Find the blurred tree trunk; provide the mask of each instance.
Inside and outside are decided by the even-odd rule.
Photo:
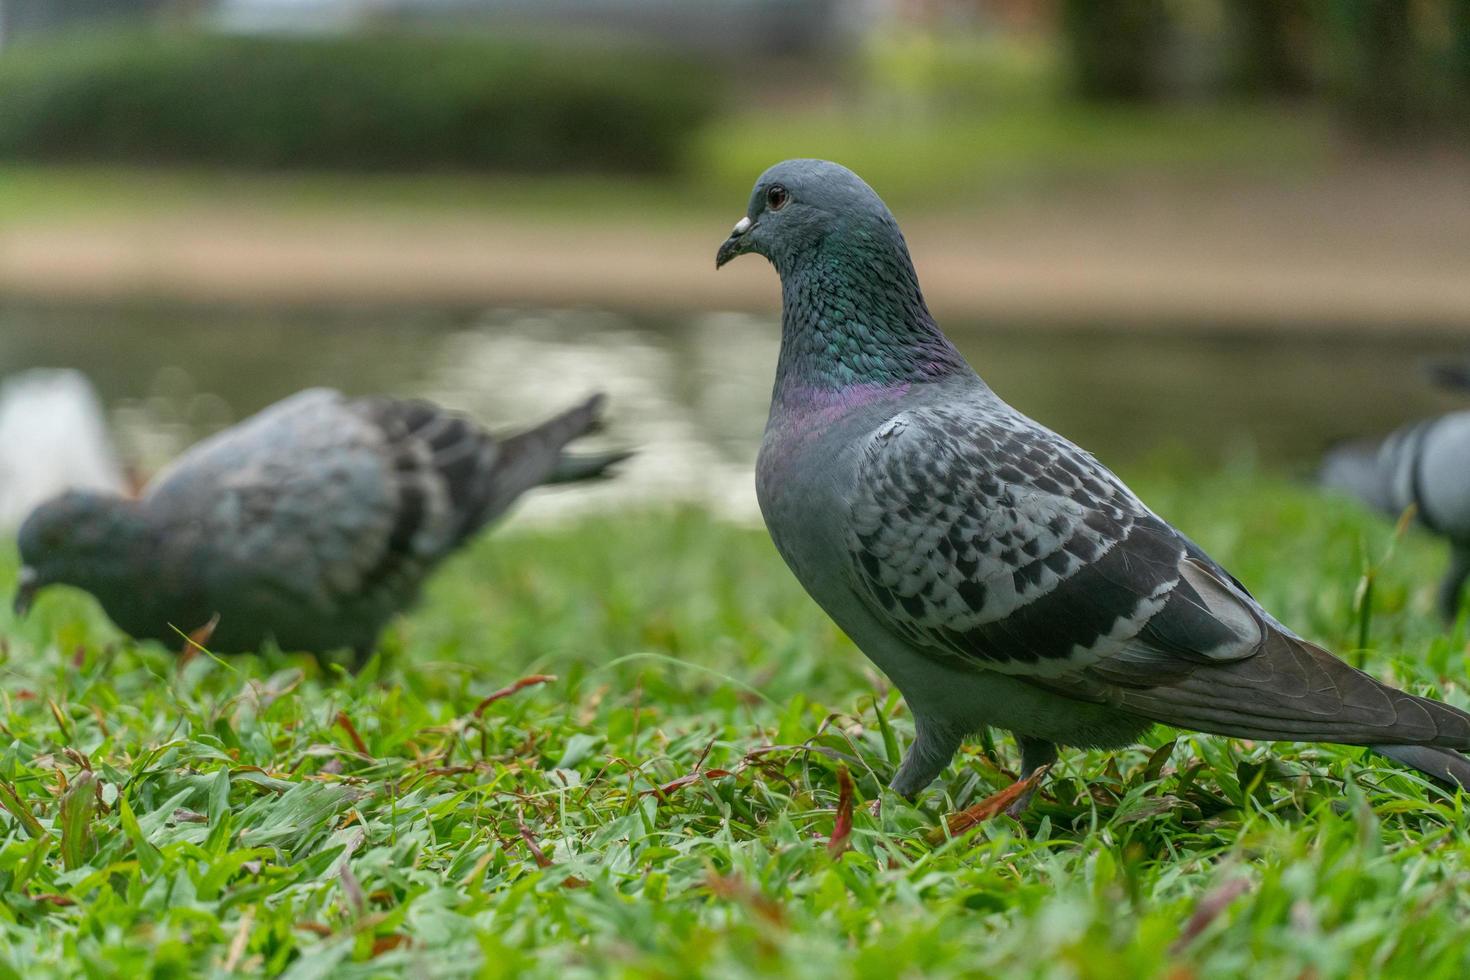
[[[1166,40],[1166,0],[1061,0],[1061,24],[1067,45],[1076,92],[1084,98],[1102,100],[1147,101],[1160,95],[1161,68]]]
[[[1470,122],[1470,0],[1449,0],[1453,50],[1451,54],[1452,90],[1462,122]]]
[[[1230,0],[1228,10],[1234,35],[1236,87],[1247,94],[1290,97],[1304,95],[1312,89],[1314,80],[1310,60],[1312,21],[1311,0]]]
[[[1387,134],[1401,132],[1411,125],[1414,113],[1416,53],[1411,0],[1336,0],[1345,15],[1351,52],[1346,59],[1345,93],[1351,110],[1359,122],[1371,133]]]

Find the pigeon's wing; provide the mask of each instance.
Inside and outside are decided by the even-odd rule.
[[[524,492],[546,482],[570,482],[595,478],[629,454],[614,453],[577,457],[563,455],[565,445],[599,427],[604,396],[596,395],[529,430],[496,438],[463,414],[445,410],[429,402],[381,397],[358,400],[351,407],[383,433],[402,472],[416,472],[420,478],[408,481],[403,491],[416,504],[427,480],[441,488],[449,509],[444,522],[431,528],[433,536],[420,543],[438,552],[451,548],[504,512]]]
[[[1100,661],[1130,641],[1164,608],[1180,580],[1180,564],[1189,549],[1184,539],[1152,514],[1086,453],[1009,415],[929,409],[904,412],[881,427],[864,446],[848,529],[848,542],[858,589],[893,628],[921,646],[976,660],[986,668],[1023,675],[1056,676]],[[1206,616],[1201,646],[1229,657],[1242,655],[1239,636],[1224,624],[1212,629]]]
[[[596,426],[602,400],[593,398],[524,433],[497,440],[466,416],[423,401],[382,397],[349,399],[332,390],[305,391],[194,447],[156,480],[145,495],[151,509],[165,516],[189,554],[202,557],[216,594],[247,580],[257,594],[327,612],[362,601],[396,607],[411,598],[428,569],[532,486],[559,476],[563,444]],[[618,457],[606,456],[589,460],[568,478],[591,477]]]
[[[1146,508],[1121,482],[1083,450],[1016,414],[936,409],[908,410],[879,428],[863,446],[847,532],[854,588],[885,625],[921,649],[1020,677],[1070,697],[1107,704],[1151,720],[1225,735],[1379,743],[1470,744],[1470,716],[1388,688],[1280,627],[1206,554]]]
[[[351,403],[335,391],[311,390],[294,396],[196,445],[156,478],[144,492],[145,506],[168,526],[173,559],[201,579],[207,593],[219,597],[246,588],[255,603],[278,604],[285,610],[326,615],[338,611],[344,601],[365,595],[428,556],[419,534],[445,521],[443,493],[411,460],[400,458],[381,429],[352,410]]]

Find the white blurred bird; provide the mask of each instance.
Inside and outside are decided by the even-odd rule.
[[[14,527],[41,502],[69,489],[123,493],[127,484],[109,435],[103,410],[91,383],[78,371],[59,369],[35,369],[11,377],[0,384],[0,527]]]

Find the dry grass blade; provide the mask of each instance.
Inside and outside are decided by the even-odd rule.
[[[479,702],[473,712],[476,717],[481,716],[488,706],[495,702],[510,696],[528,687],[553,682],[557,679],[554,675],[534,674],[520,679],[511,684],[492,693]]]
[[[552,866],[553,862],[545,853],[540,846],[530,828],[524,821],[523,816],[517,815],[517,826],[519,835],[526,844],[538,868],[546,869]],[[570,874],[561,883],[564,888],[575,889],[588,887],[591,883],[585,879]]]
[[[55,893],[41,893],[28,896],[34,901],[41,902],[57,907],[72,907],[78,905],[75,900],[67,896]]]
[[[384,936],[378,937],[374,940],[371,950],[370,956],[374,958],[392,950],[412,945],[412,940],[407,936],[400,933],[394,933]]]
[[[339,874],[344,891],[355,914],[360,917],[366,910],[367,900],[360,882],[352,871],[346,859],[344,859],[339,868]]]
[[[785,913],[781,905],[753,887],[737,875],[722,875],[711,871],[706,879],[707,887],[712,894],[720,898],[736,901],[746,906],[761,919],[773,925],[780,926],[785,924]]]
[[[334,933],[331,927],[324,924],[313,921],[303,921],[294,924],[294,928],[311,933],[324,938],[331,937]]]
[[[246,907],[243,913],[238,927],[229,947],[227,955],[222,968],[224,973],[231,973],[235,971],[243,956],[246,949],[251,928],[254,921],[254,907]]]
[[[1250,889],[1251,883],[1246,878],[1235,878],[1224,882],[1201,897],[1194,911],[1176,940],[1171,947],[1171,952],[1177,954],[1185,948],[1195,939],[1238,897]]]
[[[517,821],[518,832],[526,844],[537,866],[544,869],[550,867],[553,863],[540,847],[532,832],[522,817],[518,816]]]
[[[1025,794],[1035,788],[1049,771],[1049,767],[1041,767],[1024,780],[1018,781],[964,810],[946,817],[947,831],[938,828],[927,836],[931,844],[941,843],[948,837],[958,836],[971,828],[996,816]]]
[[[834,858],[838,857],[848,848],[853,824],[853,809],[854,785],[846,765],[838,768],[839,797],[832,834],[827,846],[828,854]]]
[[[191,660],[201,652],[208,653],[208,645],[217,628],[220,621],[220,616],[216,611],[207,622],[195,629],[183,635],[184,643],[179,652],[179,658],[177,669],[181,671]]]
[[[64,737],[65,742],[69,744],[72,739],[72,727],[70,722],[58,704],[57,704],[54,699],[47,697],[47,703],[51,713],[62,733]]]
[[[335,722],[337,726],[343,729],[348,736],[355,750],[361,755],[373,758],[365,742],[344,710],[339,710],[336,716]]]
[[[662,800],[678,790],[693,784],[703,779],[711,779],[724,778],[736,775],[734,771],[716,768],[702,771],[694,771],[655,788],[642,791],[639,796],[657,795]]]

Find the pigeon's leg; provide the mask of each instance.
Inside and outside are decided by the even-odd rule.
[[[1017,742],[1021,752],[1021,766],[1020,781],[1024,782],[1029,779],[1039,770],[1055,763],[1058,757],[1056,747],[1053,743],[1025,736],[1017,735]],[[1006,808],[1006,814],[1016,819],[1027,809],[1034,795],[1036,787],[1032,784],[1017,799]]]
[[[1465,580],[1470,576],[1470,548],[1456,544],[1451,546],[1450,564],[1441,583],[1438,594],[1438,609],[1446,624],[1452,626],[1457,619]]]
[[[946,768],[962,742],[962,735],[945,725],[916,716],[916,737],[906,753],[898,770],[890,785],[891,790],[911,801]]]
[[[354,647],[352,651],[348,669],[352,676],[360,673],[367,664],[375,651],[375,647],[369,645]]]

